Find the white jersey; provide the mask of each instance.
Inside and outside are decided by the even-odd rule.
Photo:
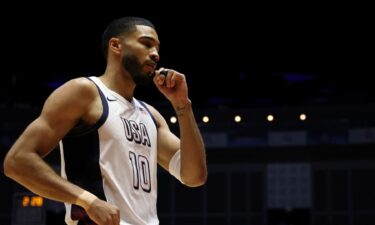
[[[60,142],[61,160],[61,175],[68,180],[93,193],[102,199],[112,203],[120,208],[121,225],[150,225],[159,224],[156,207],[157,195],[157,128],[154,118],[143,103],[133,98],[131,102],[109,89],[96,77],[89,77],[98,87],[103,107],[103,114],[97,123],[93,126],[88,126],[80,123]],[[82,208],[76,205],[66,204],[66,214],[65,219],[67,224],[72,225],[80,224],[80,221],[88,220],[88,216]]]

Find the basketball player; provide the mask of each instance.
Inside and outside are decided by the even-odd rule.
[[[157,192],[157,162],[185,185],[192,187],[203,185],[207,177],[205,148],[193,114],[192,104],[188,96],[188,88],[184,74],[172,69],[156,69],[159,58],[159,39],[153,24],[146,19],[134,17],[124,17],[116,20],[109,25],[103,35],[103,50],[108,63],[103,75],[99,77],[83,77],[71,80],[54,91],[47,99],[39,117],[28,126],[9,151],[4,162],[5,174],[38,195],[66,203],[66,224],[79,224],[120,225],[131,224],[144,225],[159,224],[156,208]],[[169,100],[177,115],[180,129],[180,139],[171,133],[163,116],[153,107],[133,97],[135,86],[153,82],[161,93]],[[42,158],[59,145],[61,153],[61,175],[57,175]]]

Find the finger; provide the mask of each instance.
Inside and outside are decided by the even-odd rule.
[[[176,79],[172,77],[176,77],[176,72],[172,70],[173,71],[169,71],[167,77],[166,82],[167,80],[166,86],[169,88],[173,87],[172,84],[173,81],[171,80]]]
[[[114,215],[108,215],[110,216],[105,222],[106,225],[119,225],[117,224],[116,224],[114,219]]]
[[[120,224],[119,220],[118,220],[116,215],[112,215],[111,217],[111,221],[110,224],[113,225],[119,225]]]
[[[175,87],[176,83],[176,75],[174,72],[171,76],[170,83],[170,87]]]
[[[163,67],[161,67],[157,70],[156,71],[159,75],[161,71],[165,70],[165,68]]]
[[[164,69],[160,71],[160,75],[163,76],[167,76],[169,71],[168,69]]]
[[[168,72],[168,69],[167,69],[163,67],[159,68],[159,69],[155,71],[155,75],[158,76],[164,76],[162,75],[166,76]]]
[[[168,80],[169,69],[168,71],[168,69],[164,69],[160,71],[160,77],[161,77],[163,82],[158,83],[161,85],[166,85],[166,80]]]
[[[157,80],[157,84],[161,86],[162,85],[164,84],[165,80],[165,76],[158,76]]]
[[[120,210],[118,209],[116,210],[115,219],[115,223],[116,225],[120,225]]]
[[[155,76],[154,76],[153,80],[156,85],[162,85],[164,83],[164,79],[166,79],[162,76],[160,76],[160,72],[155,72]]]
[[[155,70],[155,74],[154,79],[153,78],[155,84],[162,85],[165,83],[166,76],[168,72],[168,70],[163,67],[159,68],[156,72]]]
[[[111,205],[109,214],[108,214],[110,217],[110,223],[108,224],[115,225],[120,225],[120,211],[118,207],[113,205]]]
[[[120,219],[118,215],[116,215],[114,219],[114,225],[120,225]]]

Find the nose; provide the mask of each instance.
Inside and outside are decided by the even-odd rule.
[[[152,50],[150,57],[153,61],[158,62],[160,59],[159,53],[158,52],[155,48],[154,50]]]

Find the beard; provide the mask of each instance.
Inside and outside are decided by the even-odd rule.
[[[152,71],[151,73],[147,73],[142,71],[143,66],[136,56],[131,54],[128,54],[123,56],[122,60],[122,64],[124,68],[128,71],[133,80],[137,85],[141,85],[143,86],[149,84],[152,80]]]

